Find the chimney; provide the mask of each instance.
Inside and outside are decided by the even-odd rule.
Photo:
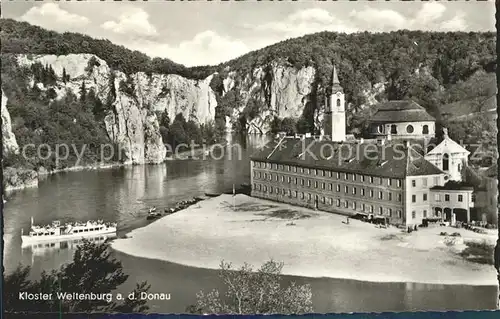
[[[443,128],[443,136],[445,139],[448,138],[448,129],[447,128]]]

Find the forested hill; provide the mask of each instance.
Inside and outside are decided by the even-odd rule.
[[[316,78],[319,86],[326,87],[331,79],[332,63],[336,64],[339,71],[339,77],[350,101],[353,105],[363,105],[365,101],[362,92],[367,86],[382,82],[389,83],[384,96],[388,99],[400,99],[414,95],[411,91],[415,76],[415,71],[423,67],[428,72],[418,79],[423,88],[434,92],[449,88],[455,84],[466,80],[478,71],[489,73],[496,71],[496,35],[492,32],[483,33],[473,32],[427,32],[402,30],[388,33],[360,33],[348,34],[329,32],[322,32],[280,42],[260,50],[254,51],[226,63],[222,66],[239,74],[246,74],[255,67],[265,65],[278,58],[295,67],[314,66],[316,70]],[[420,101],[427,107],[428,101]],[[445,98],[445,103],[451,102],[449,98]]]
[[[187,78],[199,79],[204,78],[213,72],[214,68],[205,66],[189,68],[165,58],[151,58],[145,54],[138,51],[133,51],[122,46],[114,44],[108,40],[96,39],[83,34],[66,32],[62,33],[47,30],[30,24],[25,22],[21,22],[10,19],[0,19],[0,38],[2,45],[2,53],[48,54],[61,55],[84,53],[94,54],[106,61],[111,68],[129,74],[138,72],[168,74],[176,74],[181,75]]]
[[[384,80],[399,82],[412,73],[421,65],[428,67],[433,77],[442,85],[449,85],[465,80],[478,70],[494,71],[496,67],[496,35],[492,32],[483,33],[473,32],[428,32],[404,30],[386,33],[358,33],[348,34],[329,32],[322,32],[280,42],[262,49],[251,52],[238,58],[216,66],[202,66],[189,68],[165,58],[151,58],[138,51],[133,51],[105,40],[96,39],[77,33],[59,33],[10,19],[0,19],[0,37],[3,53],[49,54],[62,55],[73,53],[89,53],[94,54],[105,60],[110,67],[128,74],[139,72],[167,74],[178,74],[188,78],[201,79],[216,71],[231,70],[241,74],[246,74],[254,68],[265,65],[278,59],[299,69],[305,66],[314,66],[317,70],[317,77],[320,83],[328,83],[332,63],[338,64],[341,80],[345,88],[355,94],[355,87],[368,83],[375,83]],[[396,98],[401,94],[396,87],[391,93]]]
[[[463,114],[478,113],[491,95],[489,85],[495,83],[496,59],[496,38],[494,32],[428,32],[404,30],[386,33],[356,33],[350,34],[322,32],[280,42],[216,66],[185,67],[168,59],[151,58],[143,53],[77,33],[58,33],[10,19],[0,19],[0,39],[2,43],[2,77],[7,80],[2,88],[9,99],[7,107],[13,116],[13,131],[24,144],[35,139],[30,132],[50,132],[50,120],[60,109],[48,108],[47,121],[42,125],[35,115],[32,122],[27,121],[27,114],[38,114],[45,107],[59,105],[53,101],[74,106],[72,110],[77,114],[82,108],[77,103],[87,104],[92,125],[100,128],[102,132],[94,135],[107,139],[112,135],[103,128],[106,118],[108,129],[122,120],[113,118],[123,108],[149,117],[130,117],[139,128],[150,124],[151,140],[141,141],[144,132],[138,132],[136,137],[124,136],[118,141],[131,140],[150,145],[147,149],[161,148],[161,138],[180,143],[201,135],[199,128],[206,123],[211,135],[219,137],[228,129],[264,134],[278,131],[303,132],[317,131],[323,121],[321,117],[334,63],[339,71],[339,78],[346,95],[347,128],[350,133],[362,133],[373,110],[371,106],[379,101],[411,98],[424,107],[442,124],[447,125],[446,120],[441,118],[442,113],[454,113],[453,108],[459,105]],[[484,141],[484,129],[478,124],[461,133]],[[41,69],[49,76],[28,88],[29,78],[40,79]],[[93,102],[80,100],[88,94],[103,97]],[[82,56],[70,58],[68,54],[92,53],[92,59]],[[71,80],[62,66],[73,67]],[[157,151],[153,157],[159,161],[164,157]],[[68,102],[63,99],[66,91],[71,91]],[[23,65],[16,59],[23,54]],[[58,55],[52,58],[34,55]],[[77,72],[77,63],[85,72]],[[53,69],[57,67],[61,69],[57,75]],[[460,131],[452,128],[450,135]],[[74,126],[69,120],[68,130]],[[451,136],[458,141],[462,136]],[[134,157],[140,162],[141,154]]]

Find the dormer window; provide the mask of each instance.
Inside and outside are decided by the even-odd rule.
[[[422,134],[429,134],[429,129],[428,125],[424,125],[422,129]]]
[[[391,124],[391,134],[397,134],[397,126],[393,124],[392,126]]]

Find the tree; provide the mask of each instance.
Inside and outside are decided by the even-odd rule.
[[[202,135],[201,130],[197,123],[193,120],[189,120],[185,125],[185,131],[189,144],[194,143],[198,144],[202,142]]]
[[[186,125],[186,121],[182,113],[178,113],[180,114],[177,114],[173,122],[170,126],[169,129],[170,141],[173,147],[183,143],[188,143],[188,137],[185,130]]]
[[[66,84],[70,79],[70,77],[67,73],[65,69],[66,68],[63,68],[62,81]]]
[[[82,84],[80,88],[80,100],[81,102],[85,102],[87,93],[86,88],[85,81],[82,81]]]
[[[292,118],[288,117],[285,117],[281,122],[281,131],[288,133],[286,134],[289,135],[293,135],[297,133],[297,121]]]
[[[13,273],[6,276],[4,281],[3,300],[3,305],[6,312],[23,311],[50,312],[57,311],[70,312],[115,311],[126,310],[130,312],[144,311],[148,309],[144,301],[136,300],[129,300],[125,298],[124,302],[119,303],[102,300],[77,299],[71,300],[56,298],[57,293],[82,293],[109,294],[126,281],[128,277],[123,271],[122,263],[110,257],[109,244],[96,244],[84,239],[82,244],[77,248],[72,261],[49,273],[43,271],[38,281],[30,281],[28,277],[30,272],[30,267],[18,267]],[[52,293],[54,297],[52,300],[22,300],[18,297],[20,292],[37,293]],[[150,286],[144,282],[137,285],[135,290],[136,294],[149,291]]]
[[[312,131],[311,128],[309,121],[308,122],[305,118],[301,117],[297,122],[296,129],[298,133],[302,134],[309,133]]]
[[[145,312],[150,308],[146,304],[148,299],[137,298],[144,292],[148,292],[151,286],[145,281],[140,283],[136,284],[136,287],[132,293],[135,298],[131,299],[127,297],[122,304],[114,304],[112,307],[113,311],[124,313]]]
[[[221,142],[225,140],[226,134],[226,119],[224,118],[215,118],[214,137],[214,141],[217,142]]]
[[[272,121],[270,125],[270,129],[272,134],[275,134],[281,131],[281,120],[276,116],[274,116]]]
[[[228,291],[223,298],[217,288],[208,293],[202,291],[197,294],[197,304],[188,307],[187,311],[198,313],[223,314],[269,314],[273,313],[288,314],[306,313],[313,312],[312,299],[312,293],[309,285],[298,285],[292,282],[288,287],[282,287],[281,282],[281,275],[283,264],[270,260],[264,264],[255,273],[250,265],[246,264],[237,270],[232,269],[232,265],[229,263],[221,262],[219,275]]]

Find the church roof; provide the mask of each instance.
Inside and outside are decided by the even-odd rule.
[[[470,154],[470,152],[462,146],[453,140],[446,134],[445,135],[443,141],[434,148],[427,153],[426,155],[441,155],[445,153],[451,154],[456,153],[463,153]]]
[[[369,121],[376,122],[383,122],[387,123],[398,122],[408,122],[431,121],[435,121],[435,118],[428,114],[426,110],[421,106],[415,102],[411,100],[395,100],[382,103],[376,106],[377,110],[373,117]]]
[[[444,186],[435,186],[430,189],[433,190],[474,190],[474,188],[471,184],[463,182],[452,181],[448,181]]]
[[[252,156],[251,160],[301,166],[310,168],[327,169],[340,172],[356,173],[371,176],[394,178],[403,178],[407,176],[415,176],[444,174],[441,170],[426,160],[411,147],[407,147],[403,144],[394,142],[383,145],[370,143],[341,143],[324,140],[317,140],[313,138],[304,138],[286,137],[279,141],[273,141]]]

